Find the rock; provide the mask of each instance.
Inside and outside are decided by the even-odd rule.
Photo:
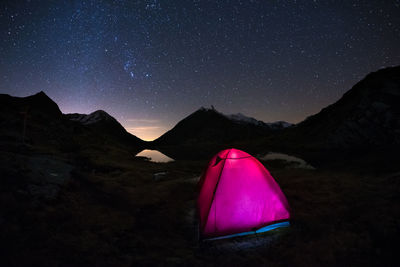
[[[164,176],[166,176],[168,172],[156,172],[158,173],[154,173],[153,176],[153,180],[158,181],[164,178],[166,177]]]
[[[31,183],[27,185],[28,192],[35,197],[42,197],[48,199],[55,198],[61,187],[63,185],[69,180],[71,179],[71,171],[73,170],[73,166],[59,159],[48,156],[39,155],[30,157],[27,163],[27,167],[30,171],[29,175]]]

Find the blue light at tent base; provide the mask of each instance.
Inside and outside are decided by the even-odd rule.
[[[240,236],[244,236],[253,234],[257,234],[267,232],[278,228],[285,227],[289,227],[290,225],[289,221],[284,221],[286,222],[281,222],[269,225],[261,228],[255,231],[251,231],[234,234],[217,237],[205,239],[207,241],[223,239],[235,237]]]

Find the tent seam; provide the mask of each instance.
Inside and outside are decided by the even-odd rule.
[[[208,222],[208,220],[211,208],[215,198],[216,191],[218,187],[219,182],[224,168],[227,158],[225,158],[223,163],[223,167],[222,165],[221,170],[218,176],[218,179],[214,189],[213,195],[211,201],[210,208],[209,206],[208,212],[206,218],[206,222],[202,230],[203,232],[206,227]],[[227,154],[227,156],[228,156],[232,149],[231,148]]]

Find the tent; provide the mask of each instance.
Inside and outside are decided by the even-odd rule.
[[[235,149],[228,149],[221,151],[212,158],[208,165],[199,182],[200,190],[197,203],[198,213],[200,221],[199,225],[200,229],[201,238],[210,239],[216,239],[240,235],[244,235],[258,233],[289,225],[289,206],[286,198],[280,188],[266,168],[254,157],[245,152]]]

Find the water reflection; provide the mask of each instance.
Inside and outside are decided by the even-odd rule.
[[[144,157],[149,158],[149,161],[154,162],[160,163],[164,163],[173,161],[175,160],[171,158],[160,152],[156,150],[152,150],[146,149],[144,151],[143,149],[140,153],[136,154],[136,157]]]

